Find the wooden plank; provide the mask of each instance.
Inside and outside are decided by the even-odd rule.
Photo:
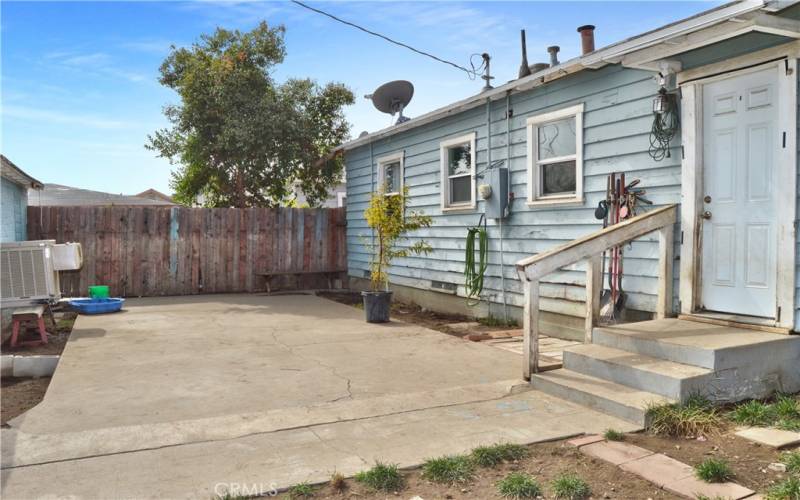
[[[674,234],[674,225],[670,224],[659,229],[659,276],[656,309],[656,319],[662,319],[672,315],[673,293]]]
[[[603,287],[602,278],[602,253],[591,257],[587,260],[586,281],[586,308],[585,331],[584,341],[587,343],[592,343],[592,334],[594,326],[599,323],[600,311],[600,300]]]
[[[538,356],[539,344],[538,340],[539,320],[539,280],[532,280],[524,282],[524,292],[525,298],[524,305],[523,328],[523,352],[524,356],[523,371],[523,375],[526,380],[530,380],[532,374],[538,372]]]

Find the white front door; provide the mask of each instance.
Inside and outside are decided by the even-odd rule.
[[[702,218],[702,265],[701,306],[704,310],[771,318],[776,318],[777,229],[776,164],[781,138],[778,128],[778,94],[776,69],[768,69],[703,85],[703,199],[701,207]],[[783,203],[794,203],[793,199]]]

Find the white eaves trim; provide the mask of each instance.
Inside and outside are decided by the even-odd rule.
[[[488,101],[502,99],[508,94],[531,89],[552,81],[588,68],[596,69],[606,65],[618,63],[624,55],[653,46],[674,37],[691,33],[713,25],[766,7],[770,3],[763,0],[743,0],[721,6],[635,37],[616,43],[583,56],[571,59],[558,65],[510,82],[495,88],[464,99],[422,115],[401,124],[388,127],[340,145],[336,150],[350,150],[369,143],[374,140],[391,136],[476,107]]]

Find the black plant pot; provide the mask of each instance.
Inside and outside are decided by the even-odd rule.
[[[388,291],[362,291],[363,303],[367,322],[374,323],[384,323],[389,321],[390,315],[390,308],[392,292]]]

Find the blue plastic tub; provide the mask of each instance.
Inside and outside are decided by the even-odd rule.
[[[71,307],[78,312],[82,314],[100,314],[116,312],[120,311],[125,299],[121,298],[83,298],[81,299],[73,299],[69,301]]]

